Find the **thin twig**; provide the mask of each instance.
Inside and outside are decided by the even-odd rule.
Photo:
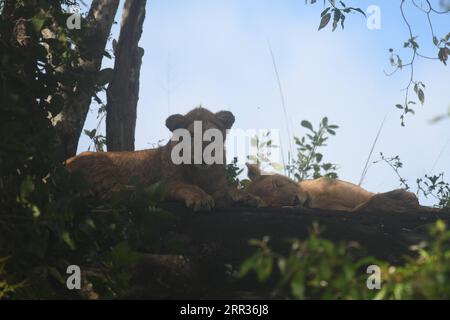
[[[267,41],[268,45],[271,56],[272,61],[276,77],[280,95],[281,103],[285,119],[287,134],[288,134],[289,152],[293,153],[292,143],[291,140],[294,137],[291,133],[289,122],[289,118],[288,115],[285,101],[285,97],[282,86],[277,66],[273,51],[270,43],[268,39]],[[283,157],[283,163],[284,161],[284,155]],[[282,164],[285,166],[285,163]]]
[[[386,113],[381,123],[376,136],[372,144],[372,146],[368,156],[362,173],[359,181],[358,185],[361,186],[368,171],[369,167],[370,160],[372,156],[373,152],[378,140],[385,122],[389,113]]]

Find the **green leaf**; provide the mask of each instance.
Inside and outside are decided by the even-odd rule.
[[[313,131],[313,127],[311,123],[309,121],[305,120],[304,119],[301,123],[301,127],[302,126]]]
[[[366,15],[364,11],[362,9],[358,8],[353,8],[351,9],[360,13],[366,17]]]
[[[72,249],[70,250],[76,250],[76,248],[75,244],[70,235],[66,230],[62,235],[61,237],[64,242]]]
[[[241,266],[239,271],[240,277],[243,277],[247,275],[249,271],[250,271],[255,268],[256,258],[257,260],[257,256],[256,254],[252,256],[244,261]]]
[[[272,272],[273,264],[273,258],[269,256],[262,256],[260,259],[258,266],[257,265],[256,270],[258,277],[259,281],[264,281],[269,278]]]
[[[31,22],[33,26],[33,27],[36,32],[40,32],[42,29],[47,19],[47,17],[45,13],[40,13],[36,15],[31,19]]]
[[[403,66],[403,65],[402,61],[399,55],[397,55],[397,65],[401,70]]]
[[[245,188],[249,185],[250,185],[251,181],[252,180],[246,179],[242,179],[244,180],[240,180],[239,182],[241,186]]]
[[[445,66],[446,64],[447,66],[448,55],[449,57],[449,52],[450,50],[447,48],[440,48],[438,55],[439,60],[443,62]]]
[[[446,225],[444,221],[440,219],[436,221],[436,225],[435,226],[436,230],[440,232],[444,232],[446,229]]]
[[[110,254],[111,260],[114,266],[118,268],[132,265],[136,262],[138,258],[137,253],[133,252],[130,247],[127,241],[122,241],[113,248]]]
[[[84,131],[85,135],[87,135],[90,139],[94,139],[94,138],[96,135],[96,129],[94,129],[90,131],[85,129]]]
[[[331,18],[331,14],[329,13],[328,13],[324,15],[321,20],[318,30],[320,30],[327,26],[327,25],[329,22]]]
[[[35,190],[35,186],[34,182],[30,176],[28,176],[22,181],[21,186],[20,193],[20,197],[22,201],[27,202],[29,195]]]
[[[445,41],[448,41],[450,38],[450,32],[444,37]]]
[[[38,218],[39,217],[41,213],[39,208],[35,205],[33,205],[29,208],[31,208],[32,212],[34,218]]]
[[[334,11],[333,21],[333,25],[332,29],[333,33],[336,29],[339,22],[339,19],[340,21],[342,15],[340,10],[336,9]]]
[[[422,105],[423,105],[425,101],[425,97],[424,93],[422,89],[419,89],[417,94],[418,94],[419,101],[420,101]]]
[[[346,17],[347,16],[343,15],[341,17],[341,26],[343,30],[344,28],[344,24]]]
[[[305,286],[304,279],[300,273],[299,271],[294,277],[291,282],[291,288],[292,294],[295,298],[300,299],[304,299],[305,297]]]
[[[328,12],[331,8],[332,7],[327,7],[326,9],[322,11],[321,16],[322,18],[325,14],[329,13]]]
[[[94,221],[90,218],[86,219],[85,223],[91,228],[95,230],[96,228]]]
[[[433,36],[433,42],[435,46],[436,44],[436,47],[439,43],[439,41],[437,37],[435,36]]]
[[[316,158],[316,162],[319,162],[317,163],[321,162],[321,161],[323,157],[323,155],[319,153],[318,152],[315,156]]]

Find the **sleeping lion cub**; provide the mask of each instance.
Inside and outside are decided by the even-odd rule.
[[[413,193],[400,189],[384,193],[376,194],[368,191],[358,186],[351,183],[335,179],[331,179],[326,177],[310,180],[305,180],[298,183],[287,177],[279,174],[272,174],[262,173],[257,165],[247,163],[248,173],[251,183],[247,186],[245,190],[252,195],[260,197],[264,206],[277,207],[301,205],[307,207],[328,210],[351,211],[353,212],[367,209],[388,210],[401,212],[420,207],[417,198]]]
[[[129,184],[131,176],[137,176],[144,185],[150,185],[157,182],[162,182],[166,187],[168,200],[182,201],[188,207],[195,211],[204,210],[210,210],[215,206],[227,206],[234,202],[239,202],[256,206],[258,199],[227,185],[226,172],[225,150],[223,150],[223,159],[220,163],[206,164],[203,160],[198,164],[175,164],[172,158],[172,150],[179,142],[171,139],[166,145],[158,148],[139,151],[123,152],[84,152],[67,160],[66,165],[69,171],[77,171],[82,173],[93,191],[100,194],[119,189]],[[178,129],[186,129],[191,135],[191,150],[195,147],[193,134],[196,129],[194,122],[201,123],[201,136],[207,129],[220,130],[223,145],[226,135],[226,130],[231,128],[235,120],[234,115],[228,111],[221,111],[213,113],[206,109],[200,107],[191,111],[185,115],[177,114],[169,116],[166,121],[167,128],[172,132]],[[194,152],[186,152],[187,158],[191,160],[195,157]],[[200,141],[201,152],[206,147],[204,142]]]

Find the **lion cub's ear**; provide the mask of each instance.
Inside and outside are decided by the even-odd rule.
[[[217,119],[224,125],[225,129],[229,129],[231,128],[235,121],[235,117],[234,116],[231,112],[227,111],[218,111],[220,112],[215,113],[215,118]]]
[[[170,116],[166,119],[166,127],[172,132],[177,129],[184,128],[186,121],[186,117],[180,114],[175,114]]]
[[[254,180],[257,177],[261,175],[261,170],[257,164],[246,163],[246,165],[248,169],[248,176],[250,180]]]

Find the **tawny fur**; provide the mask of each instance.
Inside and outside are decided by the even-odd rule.
[[[252,182],[244,189],[250,194],[261,198],[262,206],[274,207],[291,206],[304,203],[307,199],[307,194],[300,188],[296,182],[287,177],[277,174],[262,173],[258,166],[251,164],[247,164],[248,170],[248,175]]]
[[[344,181],[336,179],[332,179],[327,177],[321,177],[321,178],[310,180],[305,180],[298,183],[300,189],[305,190],[308,195],[307,203],[308,207],[333,210],[352,211],[357,207],[371,199],[374,195],[374,193],[368,191],[354,184]]]
[[[252,182],[247,186],[246,191],[255,196],[260,197],[264,205],[274,207],[301,205],[316,209],[347,211],[357,212],[375,210],[383,210],[397,212],[404,212],[420,207],[417,198],[413,193],[400,189],[384,193],[376,194],[368,191],[354,184],[340,180],[324,177],[311,180],[305,180],[298,183],[287,177],[279,174],[263,173],[256,164],[247,164],[248,170],[248,175]]]
[[[137,176],[142,184],[149,185],[160,181],[166,186],[168,200],[182,201],[190,208],[196,210],[209,210],[216,205],[227,206],[236,201],[247,201],[256,205],[258,199],[239,192],[235,188],[228,185],[226,177],[225,158],[223,164],[201,165],[189,164],[175,165],[171,158],[171,151],[177,141],[169,141],[166,145],[158,148],[131,152],[85,152],[66,161],[66,165],[69,171],[77,171],[82,173],[93,191],[97,193],[105,193],[118,190],[129,184],[132,177]],[[227,129],[231,128],[235,120],[232,112],[224,111],[213,113],[206,109],[200,107],[195,109],[185,115],[175,114],[166,119],[166,126],[172,131],[183,128],[193,132],[194,121],[202,121],[203,131],[212,128],[220,129],[225,140]]]

